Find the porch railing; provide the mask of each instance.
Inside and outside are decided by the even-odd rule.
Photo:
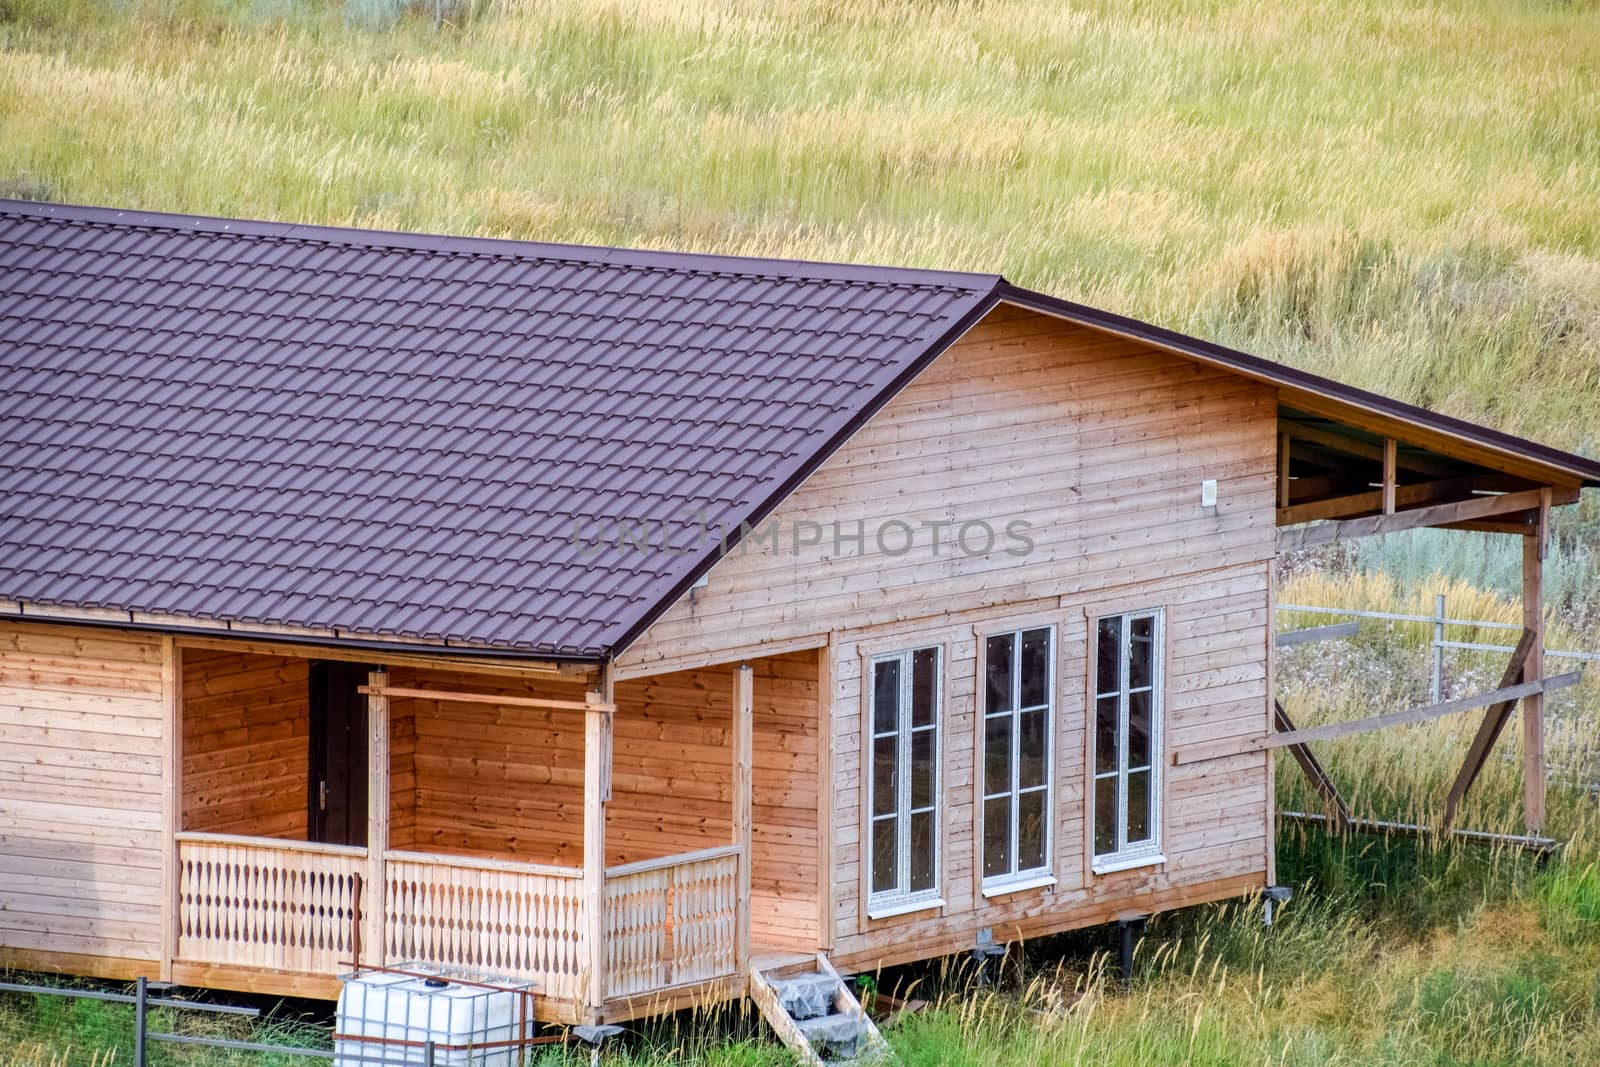
[[[736,893],[741,847],[730,845],[608,868],[605,883],[606,982],[608,998],[635,996],[690,983],[732,975],[736,970],[736,930],[740,905]]]
[[[423,962],[529,979],[540,997],[582,1004],[587,997],[591,955],[580,869],[401,851],[384,853],[382,885],[364,885],[369,856],[364,848],[204,833],[181,833],[175,838],[179,873],[178,959],[187,962],[335,976],[350,969],[359,949],[364,963]],[[741,846],[729,845],[608,868],[603,899],[607,998],[631,997],[736,974]],[[381,907],[381,945],[360,943],[371,927],[362,920]]]
[[[361,876],[366,864],[366,850],[361,848],[215,834],[183,833],[177,835],[179,894],[177,959],[299,972],[332,974],[353,958],[356,944]]]
[[[384,930],[385,958],[390,961],[424,962],[531,979],[539,996],[567,1000],[581,999],[589,960],[583,917],[582,872],[578,869],[473,858],[391,851],[385,854]]]

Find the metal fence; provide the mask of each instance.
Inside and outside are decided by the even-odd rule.
[[[1446,595],[1437,594],[1434,613],[1429,615],[1278,603],[1275,608],[1280,612],[1326,616],[1347,619],[1426,624],[1432,628],[1428,643],[1431,654],[1430,675],[1430,702],[1436,704],[1442,701],[1447,672],[1446,652],[1452,650],[1511,654],[1514,645],[1451,639],[1450,630],[1522,632],[1522,624],[1487,620],[1453,618],[1449,616]],[[1585,737],[1566,754],[1570,757],[1563,762],[1555,752],[1550,753],[1553,783],[1600,795],[1600,739]],[[1600,662],[1600,653],[1573,650],[1545,648],[1545,658],[1590,663]]]
[[[1444,654],[1447,649],[1511,653],[1515,646],[1451,640],[1447,639],[1447,628],[1487,629],[1520,632],[1524,627],[1519,623],[1449,618],[1447,611],[1447,597],[1443,594],[1437,594],[1434,615],[1423,615],[1322,607],[1280,603],[1275,606],[1280,611],[1348,618],[1424,623],[1433,625],[1433,632],[1429,642],[1433,655],[1430,689],[1432,703],[1441,701],[1445,669]],[[1589,662],[1600,662],[1600,653],[1546,648],[1544,657]]]
[[[201,1003],[151,995],[163,990],[140,977],[132,994],[83,989],[0,982],[0,992],[80,999],[131,1005],[134,1011],[133,1067],[148,1067],[152,1044],[184,1045],[301,1058],[308,1062],[336,1062],[336,1067],[444,1067],[456,1064],[490,1062],[501,1064],[521,1063],[530,1046],[565,1042],[565,1038],[545,1037],[498,1043],[495,1049],[469,1048],[432,1041],[390,1041],[368,1037],[350,1043],[369,1046],[375,1042],[386,1046],[379,1055],[338,1042],[337,1050],[313,1048],[150,1030],[152,1009],[167,1009],[259,1019],[259,1008]],[[599,1042],[592,1041],[594,1054],[598,1058]]]

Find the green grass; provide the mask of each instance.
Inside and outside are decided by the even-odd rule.
[[[371,226],[1002,271],[1013,280],[1221,339],[1418,402],[1572,447],[1595,448],[1600,375],[1600,21],[1591,5],[1535,2],[1101,3],[656,0],[455,0],[436,30],[431,2],[267,0],[0,0],[0,187],[25,195],[141,207]]]

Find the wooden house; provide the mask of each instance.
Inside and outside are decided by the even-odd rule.
[[[1273,717],[1273,572],[1284,550],[1426,525],[1521,537],[1526,546],[1528,647],[1489,711],[1523,699],[1530,825],[1543,818],[1539,568],[1549,513],[1600,482],[1600,464],[988,276],[379,233],[4,202],[0,220],[0,965],[326,997],[352,967],[432,962],[532,980],[541,1019],[614,1021],[763,988],[763,970],[817,957],[846,973],[1258,892],[1273,883],[1273,752],[1295,741]]]

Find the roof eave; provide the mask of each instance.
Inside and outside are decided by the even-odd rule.
[[[1565,472],[1586,487],[1600,487],[1600,460],[1594,460],[1420,407],[1228,347],[1004,282],[999,287],[999,300],[1138,340],[1188,357],[1231,369],[1258,379],[1369,409],[1388,417],[1441,433],[1530,462]]]

